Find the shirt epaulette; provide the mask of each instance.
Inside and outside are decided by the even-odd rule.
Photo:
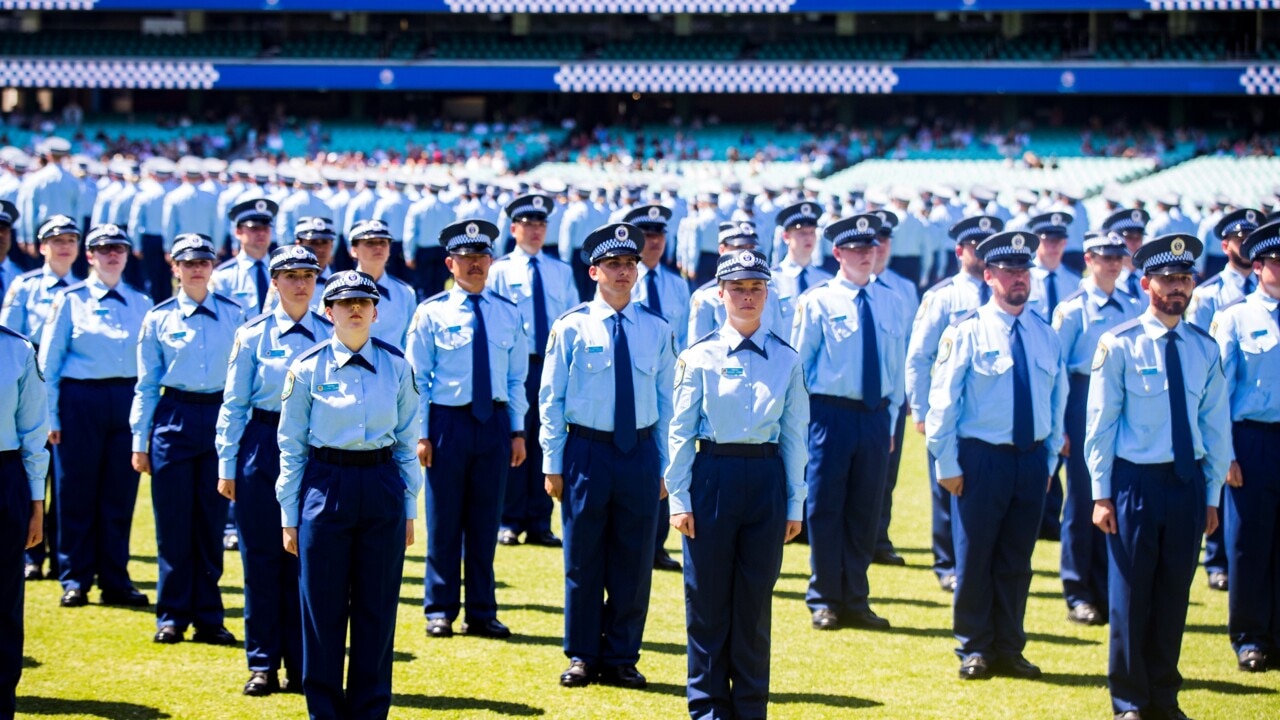
[[[1200,284],[1197,289],[1204,288],[1215,285],[1221,285],[1224,281],[1222,273],[1218,273]]]
[[[294,363],[304,361],[318,354],[327,346],[328,342],[326,341],[322,341],[299,355],[296,359]]]
[[[562,319],[568,316],[576,313],[587,312],[589,307],[589,303],[583,302],[571,308],[560,316],[558,319]]]
[[[227,260],[215,267],[215,271],[220,270],[226,269],[234,266],[236,262],[236,258],[232,258]]]
[[[1200,335],[1204,338],[1212,342],[1215,342],[1210,334],[1207,330],[1203,329],[1198,326],[1191,323],[1182,323],[1193,329],[1196,333]]]
[[[332,327],[333,324],[328,318],[321,314],[314,311],[311,311],[311,316],[316,320],[324,324],[324,325]]]
[[[486,296],[491,297],[504,302],[514,307],[518,307],[518,304],[514,301],[492,290],[486,288]]]
[[[18,275],[14,281],[32,278],[39,276],[43,273],[44,268],[43,267],[28,271]]]
[[[397,347],[378,338],[370,336],[370,339],[375,346],[387,351],[392,354],[401,358],[405,358],[403,352]]]
[[[229,298],[219,293],[215,292],[212,295],[216,301],[220,301],[224,303],[233,305],[240,306],[240,303]]]
[[[713,287],[717,285],[717,281],[713,279],[702,285],[697,288],[699,291]]]
[[[927,293],[931,293],[936,292],[946,287],[948,287],[954,283],[954,276],[945,278],[926,290]]]
[[[966,312],[955,319],[955,320],[949,324],[954,327],[971,318],[975,317],[977,314],[977,308]]]
[[[22,340],[24,342],[29,342],[29,339],[24,335],[0,324],[0,334],[6,334]]]
[[[64,292],[68,293],[79,290],[87,288],[87,281],[81,281],[67,287]]]
[[[795,352],[797,351],[792,347],[789,342],[785,340],[772,331],[769,331],[769,336],[773,337],[777,341],[787,348]]]
[[[178,299],[177,296],[171,296],[170,298],[166,299],[155,305],[152,309],[156,310],[176,303]]]
[[[1082,289],[1078,289],[1067,296],[1060,301],[1059,304],[1060,305],[1073,300],[1079,297],[1083,296],[1087,294],[1086,290]]]
[[[637,306],[639,310],[653,316],[663,320],[665,323],[666,319],[664,315],[655,311],[645,304],[633,303]]]
[[[1109,332],[1113,335],[1118,337],[1123,334],[1132,330],[1141,328],[1141,318],[1134,318],[1118,325],[1112,328]]]
[[[244,327],[252,327],[262,323],[266,320],[271,317],[273,313],[268,312],[257,315],[244,323]]]
[[[1226,304],[1222,305],[1217,308],[1217,312],[1221,312],[1229,308],[1242,303],[1246,301],[1248,296],[1242,296],[1235,298]]]

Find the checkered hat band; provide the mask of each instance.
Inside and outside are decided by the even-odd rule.
[[[446,250],[451,251],[456,248],[467,246],[482,246],[489,247],[489,243],[487,237],[483,235],[469,236],[465,234],[451,236],[445,243]]]
[[[986,253],[985,260],[988,261],[1015,256],[1022,259],[1031,259],[1032,253],[1028,252],[1025,247],[1022,249],[1017,249],[1010,246],[996,247]]]
[[[7,223],[11,225],[13,224],[14,219],[11,215],[6,212],[0,211],[0,222]]]
[[[971,238],[978,236],[977,239],[981,240],[991,236],[993,232],[989,230],[983,230],[975,227],[968,229],[959,231],[955,241],[958,243],[967,242]]]
[[[873,231],[866,232],[855,229],[851,229],[840,233],[832,240],[833,244],[838,245],[850,240],[857,239],[873,240],[877,234]]]
[[[1145,260],[1143,264],[1144,270],[1175,263],[1191,265],[1194,261],[1194,257],[1189,252],[1181,255],[1175,255],[1170,252],[1162,252],[1153,255]]]
[[[1259,240],[1250,250],[1252,257],[1259,257],[1266,253],[1274,251],[1280,247],[1280,236]]]
[[[1125,246],[1120,242],[1114,242],[1109,235],[1095,238],[1084,241],[1083,246],[1084,251],[1089,251],[1110,248],[1124,248]]]
[[[264,212],[260,212],[255,209],[251,209],[237,215],[233,223],[238,224],[251,220],[265,220],[269,222],[271,219],[271,215]]]
[[[1240,219],[1225,226],[1222,232],[1223,236],[1229,235],[1243,231],[1251,232],[1259,227],[1257,223],[1250,222],[1245,219]]]
[[[1145,231],[1145,224],[1132,221],[1131,219],[1124,219],[1115,223],[1109,228],[1109,232],[1116,233],[1121,233],[1130,230],[1138,230]]]
[[[630,240],[609,239],[602,242],[594,248],[591,256],[593,260],[600,257],[609,252],[619,249],[629,250],[638,253],[637,245]]]

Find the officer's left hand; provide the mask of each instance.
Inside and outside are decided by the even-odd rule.
[[[962,475],[949,478],[938,478],[937,482],[946,490],[953,495],[958,496],[962,495],[964,480]]]
[[[235,501],[235,481],[230,479],[220,478],[218,481],[217,490],[220,495],[232,501]]]
[[[139,473],[149,474],[151,470],[148,453],[133,452],[131,459],[132,468]]]
[[[25,548],[29,549],[42,543],[43,539],[43,527],[45,516],[43,500],[32,501],[32,508],[27,533],[27,538]]]
[[[1233,460],[1230,464],[1228,474],[1226,480],[1226,484],[1231,487],[1236,488],[1243,487],[1243,479],[1242,472],[1237,461]]]
[[[414,520],[406,520],[406,537],[405,544],[406,548],[412,546],[415,541],[415,535]]]
[[[665,499],[669,497],[669,492],[666,485],[665,478],[660,478],[660,493],[659,500]]]
[[[1065,457],[1070,457],[1071,444],[1069,436],[1064,434],[1063,441],[1063,446],[1060,452],[1060,456]]]
[[[800,532],[802,528],[802,521],[792,521],[788,520],[786,523],[786,527],[784,539],[784,543],[792,541]]]
[[[1217,528],[1219,524],[1218,512],[1218,508],[1214,507],[1206,507],[1206,520],[1204,534],[1207,536],[1212,534]]]
[[[511,458],[510,467],[517,467],[523,463],[527,456],[525,438],[516,437],[511,440]]]
[[[888,451],[891,455],[895,450],[896,445],[894,436],[891,434],[889,438],[889,446]]]

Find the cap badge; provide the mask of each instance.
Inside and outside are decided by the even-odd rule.
[[[755,228],[751,223],[747,222],[743,222],[739,224],[739,230],[742,234],[747,235],[751,235],[755,234]]]
[[[1011,247],[1016,250],[1020,250],[1024,249],[1026,242],[1025,237],[1020,234],[1014,236],[1011,241]]]
[[[101,234],[114,236],[121,234],[120,228],[114,224],[105,224],[100,226]]]
[[[883,222],[887,221],[887,214],[883,211],[878,211],[874,214]]]
[[[745,267],[751,267],[757,264],[758,260],[756,255],[750,250],[743,250],[738,254],[737,259],[739,264]]]
[[[658,206],[654,206],[648,209],[647,216],[653,220],[658,220],[661,216],[661,211]]]
[[[544,208],[544,203],[543,198],[539,196],[535,196],[532,200],[532,205],[534,209],[541,210]]]
[[[1062,215],[1056,213],[1051,216],[1051,224],[1055,226],[1060,226],[1064,225]]]
[[[1131,219],[1133,223],[1143,224],[1143,216],[1141,210],[1134,210],[1131,214]]]
[[[801,215],[805,217],[814,217],[814,212],[813,208],[810,204],[806,203],[801,206],[800,211]]]
[[[258,212],[263,213],[267,212],[268,206],[266,200],[259,200],[254,204],[254,209]]]
[[[1180,238],[1175,238],[1170,245],[1170,250],[1173,255],[1178,256],[1182,256],[1186,250],[1186,242]]]
[[[985,232],[991,230],[991,223],[990,219],[986,217],[983,217],[978,220],[978,229]]]
[[[620,241],[626,241],[629,237],[629,233],[628,229],[624,226],[620,226],[615,229],[614,234],[615,238]]]
[[[474,238],[478,236],[480,231],[479,226],[475,223],[468,223],[465,227],[464,231],[466,236],[469,238]]]
[[[1247,222],[1254,224],[1257,222],[1256,217],[1256,212],[1252,210],[1248,210],[1245,214],[1245,218]]]
[[[322,218],[315,218],[312,223],[314,229],[319,231],[323,231],[327,229],[327,225],[326,221]]]

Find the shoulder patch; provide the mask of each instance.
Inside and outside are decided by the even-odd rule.
[[[940,365],[946,362],[950,357],[953,347],[953,339],[945,333],[940,340],[939,344],[937,357],[935,363]]]
[[[1102,368],[1109,354],[1109,349],[1106,343],[1099,342],[1094,355],[1091,367],[1091,371],[1096,371]]]
[[[714,330],[697,339],[695,342],[691,343],[690,348],[704,342],[714,339],[718,334],[718,330]]]
[[[976,317],[978,312],[977,309],[973,309],[966,312],[950,323],[950,326],[954,327],[969,319]],[[1031,314],[1036,315],[1036,312]]]
[[[272,316],[273,313],[267,313],[260,314],[251,318],[244,323],[243,327],[252,327],[260,324]]]
[[[283,401],[288,399],[291,395],[293,391],[295,383],[295,376],[291,369],[287,372],[281,395],[281,400]]]
[[[1110,333],[1117,337],[1125,333],[1141,327],[1141,318],[1134,318],[1119,324],[1109,330]]]
[[[404,356],[403,351],[391,344],[378,338],[370,336],[370,340],[374,343],[375,346],[387,351],[393,355],[403,358]]]
[[[1086,291],[1083,289],[1077,289],[1077,290],[1063,298],[1059,303],[1060,307],[1064,303],[1071,301],[1082,296],[1086,295]]]
[[[683,381],[686,369],[686,363],[683,357],[680,357],[677,362],[676,371],[676,377],[675,384],[678,385]]]
[[[769,335],[786,347],[796,353],[795,348],[794,348],[785,340],[772,331],[769,331]]]
[[[587,312],[588,310],[589,303],[583,302],[568,310],[556,319],[562,319],[573,314]]]

